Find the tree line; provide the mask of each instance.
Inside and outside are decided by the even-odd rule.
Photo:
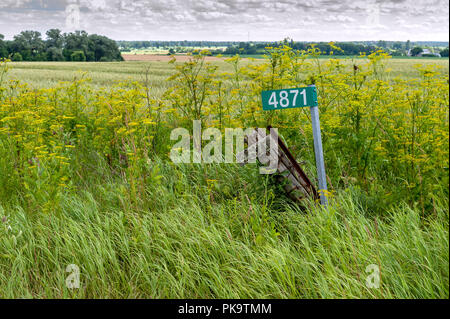
[[[358,55],[362,52],[368,54],[379,49],[375,46],[346,42],[338,42],[334,44],[342,50],[336,50],[326,42],[313,43],[305,42],[295,42],[291,40],[285,40],[281,42],[265,43],[252,43],[244,42],[233,46],[227,47],[224,53],[228,55],[241,54],[245,54],[254,55],[263,53],[266,47],[277,47],[281,45],[287,45],[295,50],[306,51],[314,45],[315,48],[319,49],[322,55]]]
[[[419,46],[430,47],[439,47],[448,46],[448,42],[434,42],[388,41],[381,40],[377,41],[337,42],[334,44],[342,50],[336,50],[326,42],[312,43],[314,42],[299,42],[288,38],[282,41],[276,42],[252,41],[253,42],[226,41],[124,41],[116,41],[123,52],[129,52],[134,49],[157,48],[162,48],[169,49],[169,54],[193,52],[195,47],[210,48],[211,55],[220,55],[218,54],[233,55],[237,54],[246,55],[261,55],[265,53],[265,47],[277,47],[281,45],[287,45],[296,50],[307,50],[313,45],[320,50],[323,55],[360,55],[360,53],[369,54],[377,50],[381,49],[393,56],[406,56],[410,50]],[[448,48],[441,50],[436,48],[437,52],[444,56],[448,56]]]
[[[17,35],[10,41],[4,40],[4,36],[0,34],[0,59],[8,58],[14,61],[123,61],[120,50],[124,52],[134,49],[138,49],[154,47],[170,49],[170,54],[179,53],[186,53],[192,51],[194,47],[210,48],[211,56],[220,54],[231,55],[239,54],[244,55],[261,55],[265,53],[267,47],[277,47],[281,45],[287,45],[296,50],[308,50],[313,44],[320,50],[323,55],[358,55],[362,53],[368,54],[381,48],[393,56],[400,56],[410,54],[414,56],[422,52],[420,45],[433,45],[437,43],[413,43],[409,40],[405,42],[385,41],[337,42],[334,44],[342,50],[336,50],[326,42],[313,43],[309,42],[300,42],[287,38],[282,41],[274,42],[203,41],[115,41],[104,36],[94,34],[90,35],[84,31],[78,31],[70,33],[63,33],[58,29],[51,29],[46,32],[46,38],[43,39],[41,33],[36,31],[24,31]],[[448,47],[438,52],[444,57],[448,57]],[[438,43],[441,47],[449,43]]]
[[[243,55],[252,55],[265,54],[265,47],[277,47],[284,44],[289,46],[297,50],[306,50],[311,47],[314,43],[308,42],[295,42],[290,39],[286,39],[278,42],[247,42],[225,41],[138,41],[118,41],[118,44],[124,53],[132,49],[141,49],[153,47],[160,48],[171,48],[173,52],[180,53],[189,52],[194,47],[211,48],[210,52],[213,55],[223,54],[228,55],[242,54]],[[334,54],[357,55],[361,52],[370,53],[378,48],[373,45],[362,44],[347,42],[335,43],[345,51],[333,52]],[[314,44],[324,55],[328,55],[333,50],[327,42],[321,42]],[[217,49],[217,47],[225,47],[225,49]]]
[[[124,41],[120,40],[116,42],[120,45],[118,46],[124,49],[128,48],[129,49],[143,49],[151,47],[159,48],[176,47],[206,47],[204,48],[211,47],[226,47],[234,45],[240,42],[232,41],[199,41],[197,40],[193,41],[189,40],[175,41],[158,41],[154,40],[150,41]]]
[[[19,34],[14,36],[12,40],[4,40],[4,36],[0,33],[0,58],[8,58],[14,61],[93,61],[97,62],[118,61],[123,61],[118,45],[115,41],[104,36],[93,34],[89,35],[86,31],[78,31],[67,33],[63,33],[58,29],[51,29],[46,32],[46,38],[43,39],[41,33],[37,31],[23,31]]]
[[[266,43],[255,43],[243,42],[227,47],[223,53],[227,55],[244,54],[255,55],[264,53],[265,47],[277,47],[281,45],[286,45],[296,50],[305,51],[314,46],[319,49],[322,55],[359,55],[363,53],[367,55],[380,49],[393,56],[406,56],[413,44],[409,40],[405,42],[380,41],[374,42],[337,42],[332,46],[327,42],[312,43],[308,42],[295,42],[290,39],[286,39],[280,42]],[[448,47],[440,51],[436,50],[444,57],[448,57]],[[337,46],[340,50],[335,50]],[[415,49],[421,47],[413,47]]]

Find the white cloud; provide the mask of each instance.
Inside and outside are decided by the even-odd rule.
[[[279,40],[281,36],[289,36],[297,40],[319,41],[340,40],[376,40],[380,39],[393,40],[448,40],[449,7],[448,0],[285,0],[158,0],[0,0],[0,30],[9,38],[25,29],[33,29],[43,32],[50,28],[65,29],[65,6],[69,3],[79,3],[81,10],[80,27],[90,33],[101,33],[116,39],[155,39],[180,40],[186,39],[221,40],[246,40],[249,32],[252,40]]]

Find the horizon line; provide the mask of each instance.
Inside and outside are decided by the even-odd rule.
[[[162,40],[156,39],[144,40],[140,39],[130,40],[121,39],[117,40],[113,39],[111,40],[118,41],[128,41],[126,42],[139,41],[170,42],[179,42],[190,41],[195,42],[193,41],[202,42],[281,42],[284,40],[195,40],[191,39],[175,40]],[[393,42],[408,42],[406,41],[415,42],[438,42],[449,43],[449,40],[387,40],[379,39],[377,40],[293,40],[293,42],[303,42],[307,43],[320,42],[328,42],[326,43],[335,42],[376,42],[380,41]]]

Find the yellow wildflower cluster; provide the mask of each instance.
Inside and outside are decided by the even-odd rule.
[[[175,64],[175,73],[168,79],[170,87],[158,100],[151,96],[148,87],[138,82],[123,82],[106,89],[92,90],[85,75],[52,88],[38,90],[16,81],[5,82],[6,63],[0,67],[0,192],[8,193],[23,189],[30,204],[46,202],[50,206],[55,204],[60,193],[74,187],[81,182],[86,171],[98,169],[99,165],[95,160],[107,162],[107,169],[126,178],[133,193],[141,193],[140,185],[147,177],[148,163],[153,155],[166,156],[172,145],[169,138],[171,128],[192,125],[192,120],[199,119],[206,126],[223,130],[227,127],[277,127],[295,155],[313,167],[314,157],[309,109],[291,109],[283,111],[263,111],[261,105],[261,91],[304,86],[313,84],[317,85],[325,156],[331,190],[352,185],[358,186],[370,193],[390,193],[386,197],[393,201],[402,198],[421,205],[426,210],[438,192],[448,197],[448,162],[449,148],[448,77],[432,66],[416,66],[417,78],[391,78],[387,54],[381,51],[354,59],[321,59],[319,50],[313,46],[306,51],[298,52],[286,46],[276,48],[267,48],[267,57],[263,62],[243,63],[238,55],[227,60],[232,71],[222,72],[215,65],[205,61],[205,52],[199,52],[184,64]],[[340,50],[331,43],[334,52]]]

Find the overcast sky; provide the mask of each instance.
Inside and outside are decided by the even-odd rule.
[[[287,36],[297,41],[331,41],[376,40],[449,41],[449,0],[340,0],[283,0],[279,1],[259,0],[67,0],[0,0],[0,32],[8,39],[23,30],[36,30],[43,33],[50,28],[58,28],[64,31],[85,30],[89,33],[103,34],[117,40],[211,40],[264,41],[281,40]]]

